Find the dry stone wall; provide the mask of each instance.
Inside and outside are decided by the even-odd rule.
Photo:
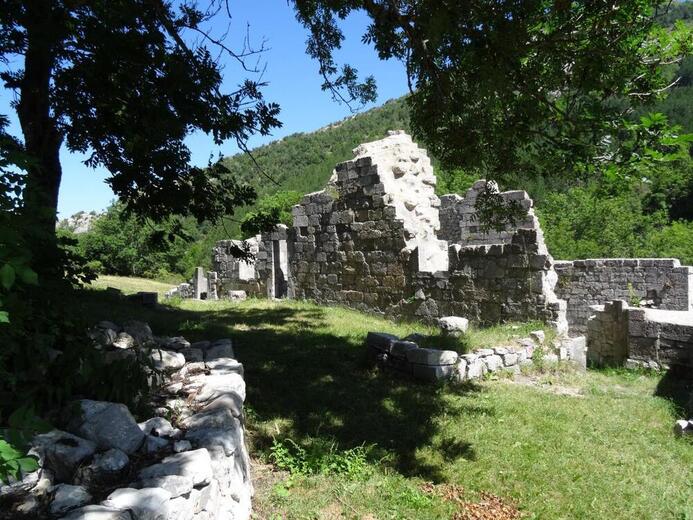
[[[681,265],[677,259],[637,259],[616,258],[612,259],[594,259],[567,261],[556,261],[554,267],[558,275],[557,296],[567,302],[567,317],[571,333],[582,334],[586,332],[588,319],[593,313],[591,306],[600,305],[612,300],[649,300],[650,304],[663,309],[684,311],[693,309],[693,268]]]
[[[41,468],[8,485],[0,485],[0,518],[48,518],[68,520],[243,520],[250,518],[253,489],[250,476],[250,461],[245,442],[243,406],[245,395],[243,366],[235,359],[231,339],[190,343],[183,338],[155,338],[147,325],[139,322],[128,323],[120,327],[110,322],[101,322],[92,332],[92,338],[106,359],[119,359],[148,351],[157,369],[166,373],[164,384],[153,393],[156,415],[138,424],[124,404],[86,400],[75,402],[75,412],[63,429],[35,436],[31,453],[38,458]]]

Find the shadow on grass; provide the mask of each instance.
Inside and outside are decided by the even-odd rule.
[[[655,390],[655,395],[668,399],[675,405],[677,414],[687,418],[693,415],[693,378],[689,369],[685,369],[681,367],[673,367],[667,371],[659,381]]]
[[[415,382],[407,377],[368,368],[364,362],[363,336],[341,336],[327,332],[323,325],[325,311],[318,307],[280,307],[264,309],[234,308],[193,311],[163,306],[157,310],[138,307],[101,292],[86,291],[79,301],[94,323],[102,318],[117,321],[136,319],[147,321],[157,335],[183,334],[191,341],[232,336],[237,357],[244,364],[247,389],[246,405],[252,409],[251,434],[254,450],[267,450],[275,435],[279,438],[290,437],[299,444],[318,438],[328,442],[336,441],[342,450],[362,445],[374,446],[369,455],[374,461],[379,460],[406,476],[417,476],[437,482],[443,480],[442,467],[427,460],[420,450],[435,447],[445,462],[460,458],[474,460],[476,455],[472,445],[460,439],[434,439],[438,433],[437,418],[445,414],[447,419],[469,415],[493,415],[493,410],[477,406],[467,406],[457,399],[453,405],[441,396],[445,388]],[[460,394],[478,392],[480,387],[470,385],[455,391]]]

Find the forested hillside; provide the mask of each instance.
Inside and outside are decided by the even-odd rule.
[[[252,185],[259,195],[254,206],[243,207],[216,226],[196,226],[190,221],[183,222],[182,227],[191,240],[186,244],[177,238],[168,248],[163,239],[173,230],[172,226],[161,225],[146,229],[133,225],[117,225],[122,210],[116,206],[109,210],[103,223],[80,238],[80,248],[101,271],[111,274],[163,277],[189,274],[195,265],[210,265],[210,250],[217,240],[240,237],[253,233],[241,229],[243,222],[251,221],[258,209],[266,211],[276,208],[284,222],[290,222],[290,208],[303,194],[322,189],[336,164],[352,157],[352,151],[358,144],[381,138],[391,129],[410,130],[408,105],[405,98],[388,101],[381,106],[312,132],[294,134],[251,151],[252,158],[243,153],[223,160],[234,175]],[[637,178],[631,175],[616,181],[596,174],[584,179],[569,172],[539,172],[526,165],[507,174],[501,182],[502,189],[525,189],[534,198],[550,250],[557,259],[620,256],[674,256],[693,265],[693,167],[689,156],[648,170]],[[662,112],[670,123],[681,126],[680,132],[693,133],[693,56],[671,68],[671,77],[680,79],[665,98],[631,112],[630,118],[635,122],[650,113]],[[484,172],[447,171],[439,168],[434,157],[439,193],[463,192]],[[691,2],[672,5],[663,23],[669,25],[679,19],[689,24],[693,18]],[[135,241],[131,234],[143,235]],[[659,120],[655,118],[651,124],[657,126]]]

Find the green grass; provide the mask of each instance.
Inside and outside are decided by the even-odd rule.
[[[172,283],[166,283],[143,278],[131,277],[123,277],[102,275],[91,284],[92,288],[97,289],[104,289],[108,287],[118,288],[126,294],[131,294],[142,291],[149,292],[157,292],[161,296],[176,285]]]
[[[98,290],[83,292],[79,304],[93,320],[139,318],[149,321],[156,334],[182,334],[192,340],[232,336],[237,354],[246,367],[248,429],[252,455],[268,466],[258,465],[254,507],[258,518],[399,518],[428,519],[451,518],[458,506],[420,489],[427,482],[462,485],[469,500],[487,491],[515,503],[527,518],[548,519],[693,518],[693,444],[672,436],[673,419],[678,418],[674,403],[660,395],[663,383],[659,376],[621,371],[591,371],[583,374],[566,369],[528,377],[523,385],[503,378],[465,386],[431,386],[372,369],[364,363],[363,339],[370,329],[404,335],[414,332],[430,333],[434,330],[418,324],[389,322],[377,316],[303,302],[275,302],[253,299],[241,303],[180,301],[158,310],[139,308]],[[463,349],[502,344],[535,328],[536,324],[502,326],[473,331],[455,347]],[[134,291],[130,278],[120,287]],[[116,286],[119,281],[113,278],[106,284]],[[137,291],[147,284],[137,281]]]

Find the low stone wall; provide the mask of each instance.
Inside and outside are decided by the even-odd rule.
[[[587,329],[587,321],[592,313],[590,306],[599,305],[617,299],[629,301],[633,298],[644,300],[651,300],[654,305],[662,309],[686,311],[693,308],[693,268],[681,265],[677,259],[619,259],[595,259],[554,262],[554,268],[559,277],[555,290],[557,297],[567,302],[567,318],[571,334],[584,334]]]
[[[593,306],[593,315],[588,322],[588,356],[591,362],[601,365],[624,365],[630,367],[644,367],[656,369],[684,369],[689,372],[693,367],[693,311],[676,311],[631,307],[623,300],[615,300],[602,306]]]
[[[391,334],[370,332],[367,337],[366,344],[371,360],[384,368],[389,368],[423,381],[433,382],[448,380],[459,382],[480,379],[487,373],[503,371],[518,373],[522,365],[531,365],[534,352],[537,346],[532,339],[526,338],[508,346],[483,349],[479,349],[471,353],[459,355],[456,351],[422,348],[414,341],[415,337],[399,338]]]
[[[114,360],[125,356],[136,349],[156,345],[151,355],[157,367],[167,373],[165,385],[156,391],[156,416],[138,424],[123,404],[83,400],[76,403],[79,412],[65,425],[65,431],[56,430],[35,437],[32,452],[39,458],[40,469],[7,486],[0,486],[0,518],[61,518],[65,520],[203,520],[221,519],[236,520],[250,518],[253,489],[250,478],[250,462],[245,443],[243,404],[245,397],[243,366],[234,359],[231,340],[191,344],[183,338],[154,338],[146,326],[131,327],[124,332],[110,322],[102,322],[93,333],[95,343],[107,353],[115,352]]]

